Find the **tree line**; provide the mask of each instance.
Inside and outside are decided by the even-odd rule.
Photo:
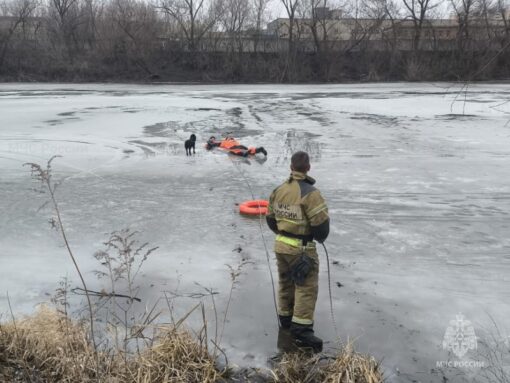
[[[9,81],[187,81],[228,82],[311,82],[421,80],[478,80],[505,79],[510,77],[510,8],[507,0],[184,0],[0,0],[0,80]],[[283,20],[266,29],[266,25],[278,16]],[[328,10],[341,10],[341,16],[332,16]]]

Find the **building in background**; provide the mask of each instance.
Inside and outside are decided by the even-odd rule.
[[[448,19],[427,19],[419,28],[411,19],[397,19],[391,20],[386,18],[376,19],[344,17],[342,10],[330,10],[326,8],[317,8],[313,18],[297,18],[293,20],[293,39],[302,43],[306,46],[310,46],[307,41],[338,43],[329,45],[333,47],[345,47],[348,42],[363,42],[370,45],[374,49],[383,49],[389,43],[396,44],[400,50],[411,50],[417,34],[419,34],[419,49],[428,50],[446,50],[451,49],[460,36],[461,26],[457,17],[452,17]],[[489,18],[473,17],[467,27],[469,39],[473,41],[473,50],[480,44],[475,43],[491,39],[495,36],[508,36],[510,32],[508,28],[508,20],[501,14],[494,14]],[[290,29],[291,21],[287,18],[278,18],[267,24],[267,35],[282,40],[288,40],[290,36]]]

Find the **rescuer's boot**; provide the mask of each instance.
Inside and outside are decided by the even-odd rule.
[[[278,331],[278,335],[277,346],[278,349],[281,354],[287,353],[296,352],[300,351],[296,343],[294,338],[291,334],[289,330],[282,327],[280,327]]]
[[[321,352],[323,345],[323,341],[319,338],[314,335],[313,325],[304,325],[293,322],[291,324],[290,331],[295,339],[297,346],[305,348],[311,348],[315,352]]]
[[[292,316],[287,316],[279,315],[279,320],[281,329],[282,328],[288,329],[292,326],[291,325]]]

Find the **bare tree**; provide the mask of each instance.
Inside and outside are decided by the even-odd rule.
[[[160,5],[160,9],[167,14],[177,22],[187,42],[187,49],[192,52],[196,52],[199,48],[200,42],[204,35],[214,27],[222,13],[223,7],[221,0],[161,0]]]
[[[508,77],[507,65],[510,42],[509,0],[357,0],[277,0],[286,16],[271,23],[269,30],[278,32],[273,36],[267,35],[263,28],[270,11],[268,0],[112,0],[0,0],[0,75],[6,78],[77,80],[126,78],[131,79],[155,79],[163,76],[177,80],[214,76],[223,80],[310,81],[337,81],[346,76],[351,79],[403,78],[410,80],[463,78],[471,73],[483,73],[483,78]],[[460,22],[453,25],[451,19],[439,13],[447,10],[440,4],[448,3]]]
[[[270,0],[252,0],[251,8],[252,10],[252,16],[254,20],[254,27],[255,33],[253,37],[253,49],[255,53],[257,52],[261,34],[263,29],[262,26],[266,19],[267,8]]]
[[[473,12],[476,18],[484,22],[486,36],[489,41],[494,37],[493,34],[493,29],[491,26],[491,20],[496,12],[496,8],[494,0],[478,0],[475,5]]]
[[[157,42],[157,29],[158,21],[155,9],[148,4],[134,0],[114,0],[111,7],[113,21],[121,33],[123,37],[127,38],[124,45],[127,51],[127,57],[131,60],[146,73],[151,76],[155,74],[150,68],[149,60],[152,46]]]
[[[332,23],[326,11],[328,8],[328,0],[310,0],[310,8],[309,13],[310,17],[307,23],[313,38],[316,52],[321,55],[322,51],[328,48],[324,45],[329,39],[329,32],[332,27]]]
[[[413,46],[413,50],[416,51],[420,49],[420,44],[422,37],[424,24],[426,23],[429,12],[435,8],[440,4],[438,0],[403,0],[404,6],[408,13],[407,17],[411,19],[413,23],[414,27]]]
[[[505,33],[507,38],[510,37],[510,5],[508,0],[497,0],[497,8],[501,16],[505,29]]]
[[[52,22],[51,25],[51,31],[53,34],[52,40],[53,44],[57,49],[62,45],[65,50],[64,56],[73,62],[79,47],[77,31],[82,21],[81,19],[80,4],[79,0],[50,0],[48,5],[49,15]]]
[[[509,4],[508,0],[479,0],[475,2],[471,11],[472,20],[469,24],[470,29],[474,29],[474,31],[470,31],[470,35],[471,39],[475,39],[477,43],[472,52],[482,59],[478,63],[479,69],[470,68],[476,74],[470,76],[473,77],[484,72],[495,63],[497,58],[507,52],[510,45],[510,31],[508,22],[509,8]],[[475,24],[475,28],[471,27]],[[474,36],[474,32],[478,32]]]
[[[398,66],[401,56],[399,53],[399,39],[400,41],[399,25],[401,21],[401,11],[399,3],[395,0],[362,0],[359,4],[359,9],[357,13],[362,17],[356,20],[356,28],[359,32],[352,37],[350,50],[358,46],[363,55],[364,59],[367,63],[367,71],[366,78],[370,80],[379,80],[381,71],[385,71],[387,75],[391,75],[394,67]],[[382,67],[386,69],[379,69]]]
[[[81,7],[82,8],[81,12],[83,19],[81,35],[84,44],[85,44],[90,48],[88,49],[93,49],[96,43],[97,39],[97,20],[104,6],[104,2],[98,3],[98,0],[83,0]]]
[[[296,13],[298,8],[300,4],[300,0],[281,0],[281,4],[282,3],[286,11],[288,17],[287,34],[288,34],[289,48],[293,45],[295,35],[296,17]]]
[[[388,6],[386,1],[382,0],[365,0],[360,2],[356,2],[354,22],[353,28],[351,33],[350,44],[346,48],[347,51],[360,48],[363,44],[368,44],[368,42],[374,38],[379,39],[382,37],[382,25],[387,16],[386,9]]]
[[[329,81],[331,68],[333,63],[338,55],[339,48],[336,43],[339,37],[340,30],[339,29],[339,21],[332,18],[330,14],[329,7],[333,5],[327,0],[311,0],[307,5],[309,8],[306,13],[305,24],[311,35],[315,52],[315,66],[320,73],[323,80]]]
[[[12,0],[8,2],[4,2],[0,4],[0,15],[7,18],[9,24],[6,30],[0,31],[0,69],[3,67],[12,38],[20,28],[25,30],[25,26],[38,6],[37,0]]]
[[[471,27],[472,11],[474,10],[475,0],[449,0],[456,17],[458,25],[457,37],[458,51],[462,54],[467,47],[467,44],[469,44]]]
[[[296,36],[299,32],[296,27],[297,21],[297,11],[300,5],[300,0],[280,0],[286,11],[288,18],[288,22],[284,27],[286,30],[286,38],[287,42],[286,53],[283,71],[280,77],[280,82],[286,79],[291,81],[294,69],[293,67],[294,65],[296,53],[296,44],[295,42]]]
[[[225,50],[224,55],[224,65],[225,69],[233,79],[242,78],[243,74],[244,56],[245,46],[251,41],[247,38],[246,31],[250,18],[251,8],[251,4],[249,0],[226,0],[224,10],[220,18],[220,27],[223,36],[222,40],[223,44],[222,46]]]
[[[243,33],[246,27],[250,12],[250,4],[248,0],[226,0],[225,4],[224,11],[221,17],[222,30],[227,34],[227,38],[231,40],[233,50],[242,50],[242,45]]]
[[[396,50],[399,37],[397,26],[400,16],[401,10],[398,3],[394,0],[367,0],[366,7],[368,10],[372,9],[375,11],[369,13],[369,18],[373,14],[374,16],[387,21],[386,25],[382,29],[381,39],[389,44],[393,54]]]
[[[488,43],[497,46],[499,42],[501,47],[504,47],[510,37],[510,0],[476,0],[473,11],[472,12],[477,19],[482,21],[484,25]]]

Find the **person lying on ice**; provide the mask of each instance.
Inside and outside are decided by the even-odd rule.
[[[224,139],[218,142],[215,137],[211,136],[206,145],[206,149],[209,150],[218,147],[232,154],[245,157],[249,155],[254,155],[258,153],[262,153],[267,157],[267,151],[262,147],[247,147],[241,144],[231,136],[228,136]]]

